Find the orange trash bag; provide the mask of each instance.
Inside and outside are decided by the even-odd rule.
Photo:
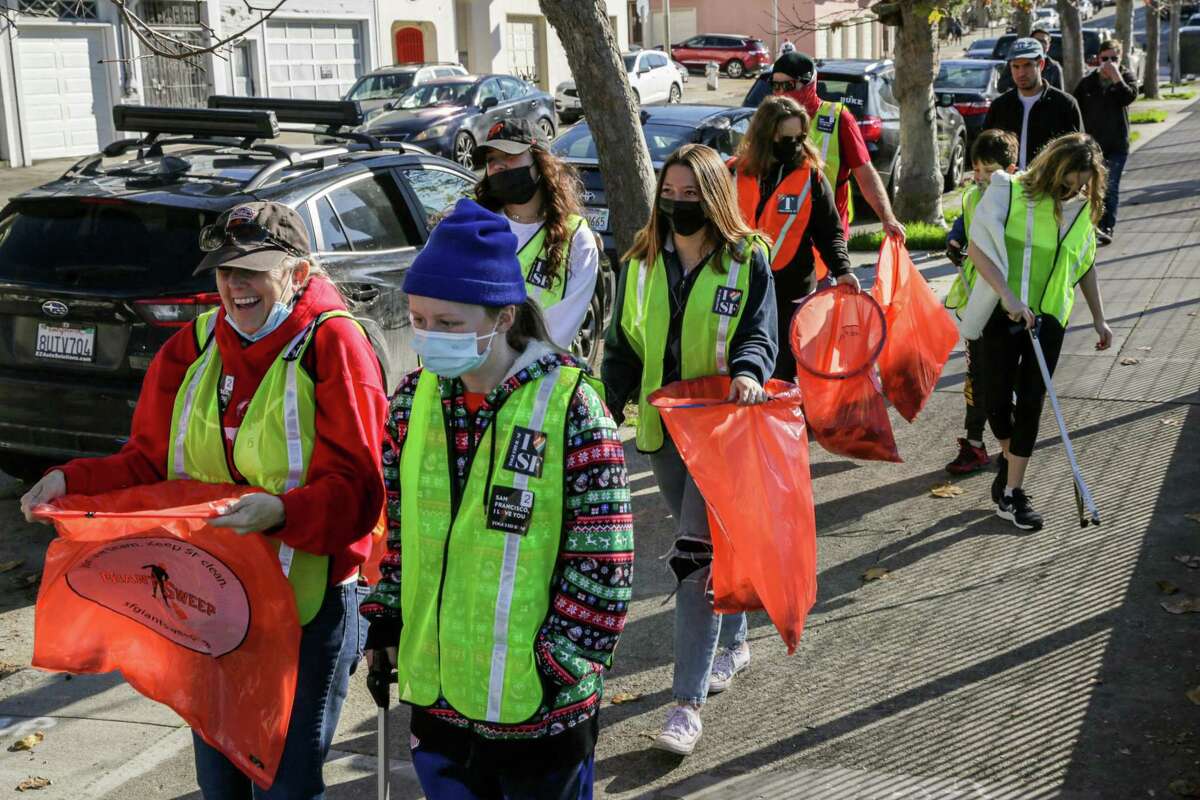
[[[794,313],[789,334],[790,345],[797,364],[797,380],[802,393],[805,416],[814,438],[830,453],[859,459],[901,462],[891,424],[875,372],[875,362],[889,338],[883,311],[871,295],[840,285],[822,290],[805,298]]]
[[[253,488],[179,480],[130,488],[92,497],[69,495],[34,509],[36,516],[52,521],[59,535],[49,546],[35,610],[34,667],[78,674],[118,671],[142,695],[168,706],[263,789],[272,785],[284,746],[295,693],[300,630],[293,593],[271,545],[259,534],[242,536],[206,523],[225,505]]]
[[[902,416],[909,422],[913,422],[934,390],[943,368],[959,338],[957,326],[913,263],[905,245],[893,237],[887,237],[881,247],[876,280],[870,291],[883,308],[887,323],[888,337],[878,362],[883,392]]]
[[[805,421],[797,387],[784,381],[770,380],[765,387],[772,399],[763,405],[743,406],[725,402],[732,380],[724,375],[671,383],[648,398],[658,408],[683,461],[706,502],[714,549],[712,571],[715,610],[724,614],[764,608],[792,654],[799,642],[805,619],[816,598],[816,558],[815,521]]]

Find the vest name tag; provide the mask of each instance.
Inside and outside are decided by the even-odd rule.
[[[833,132],[837,118],[831,115],[822,115],[817,118],[817,128],[819,132],[828,134]]]
[[[489,510],[487,527],[492,530],[523,535],[527,533],[531,523],[534,504],[534,493],[527,490],[498,486],[494,485]]]
[[[547,261],[543,258],[537,258],[533,263],[526,280],[531,284],[543,290],[548,290],[551,286],[552,282],[552,278],[548,271]]]
[[[800,195],[792,195],[782,195],[777,198],[777,212],[783,214],[796,215],[800,209]]]
[[[729,317],[737,316],[744,291],[720,285],[716,290],[712,310],[716,314]]]
[[[541,478],[544,463],[547,438],[545,433],[518,426],[514,426],[504,464],[505,469],[536,478]]]

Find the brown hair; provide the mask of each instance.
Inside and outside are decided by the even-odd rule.
[[[531,341],[540,341],[558,350],[550,336],[540,304],[528,297],[524,302],[515,306],[516,312],[513,324],[506,333],[506,341],[514,351],[523,352]],[[503,307],[484,306],[485,312],[490,319],[496,319]]]
[[[817,170],[823,169],[819,153],[807,136],[810,123],[809,115],[794,99],[784,96],[772,96],[762,102],[752,119],[746,134],[742,139],[737,152],[737,167],[749,176],[756,177],[764,175],[773,163],[772,145],[779,125],[788,119],[797,118],[801,124],[801,151],[804,161]]]
[[[687,166],[693,173],[700,191],[701,207],[708,222],[705,228],[708,240],[718,244],[720,249],[740,259],[745,257],[746,239],[752,235],[763,236],[746,225],[737,204],[729,171],[715,150],[703,144],[685,144],[669,156],[660,171],[656,185],[655,204],[648,222],[636,235],[634,243],[624,256],[626,260],[636,259],[646,263],[654,263],[670,229],[658,208],[665,177],[669,168],[676,165]],[[723,268],[719,257],[713,266],[719,271]]]
[[[1015,135],[1008,131],[994,128],[982,131],[978,136],[972,146],[970,155],[972,164],[994,164],[1005,170],[1018,163],[1019,142]]]
[[[1102,152],[1093,138],[1086,133],[1073,133],[1056,138],[1043,148],[1019,179],[1027,199],[1032,202],[1047,196],[1054,198],[1056,219],[1062,223],[1061,210],[1062,202],[1069,198],[1066,178],[1071,173],[1086,172],[1090,175],[1084,193],[1091,205],[1091,222],[1097,225],[1102,215],[1107,182],[1107,173]]]
[[[542,182],[545,200],[546,258],[546,268],[553,281],[564,280],[566,265],[562,264],[563,256],[576,230],[570,223],[570,217],[581,213],[580,180],[575,169],[539,145],[533,145],[530,150]],[[475,186],[475,198],[483,207],[499,213],[505,204],[489,193],[486,171],[484,176]]]
[[[1115,50],[1119,55],[1123,53],[1123,46],[1119,39],[1108,39],[1101,42],[1097,50],[1097,54],[1106,50]]]

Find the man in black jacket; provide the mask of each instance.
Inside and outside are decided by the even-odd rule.
[[[1062,135],[1083,130],[1081,114],[1075,98],[1045,83],[1041,72],[1044,62],[1044,54],[1041,44],[1033,38],[1022,38],[1014,43],[1008,55],[1008,66],[1016,87],[994,100],[986,116],[984,129],[995,128],[1009,131],[1016,135],[1020,144],[1018,167],[1023,170],[1047,143]]]
[[[1121,42],[1114,40],[1108,40],[1101,43],[1098,56],[1100,66],[1082,79],[1073,91],[1081,111],[1086,132],[1093,137],[1102,149],[1108,171],[1108,183],[1103,216],[1099,225],[1098,241],[1102,246],[1111,243],[1116,220],[1120,181],[1129,150],[1129,124],[1128,107],[1137,97],[1136,80],[1132,72],[1120,66],[1122,51]]]

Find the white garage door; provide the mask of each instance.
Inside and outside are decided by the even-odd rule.
[[[340,99],[362,73],[362,47],[360,26],[350,22],[333,23],[288,21],[290,22],[269,22],[266,30],[269,86],[269,95],[277,97],[311,99]]]
[[[96,63],[105,57],[101,31],[87,29],[43,31],[23,26],[17,42],[22,105],[21,114],[25,122],[29,153],[34,160],[84,155],[100,150],[101,126],[107,131],[109,126],[102,122],[111,111],[105,67]]]

